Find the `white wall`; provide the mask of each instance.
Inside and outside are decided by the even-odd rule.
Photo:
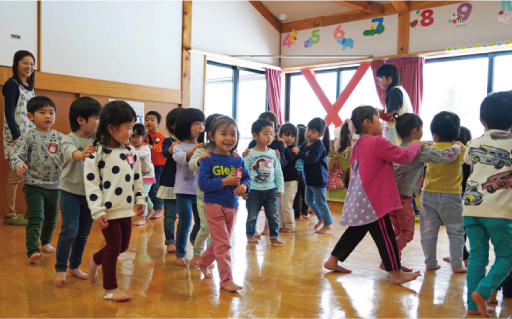
[[[315,44],[310,47],[306,48],[304,42],[312,36],[312,31],[317,29],[301,30],[297,32],[295,44],[289,46],[283,46],[283,43],[288,33],[282,33],[280,43],[282,55],[362,55],[379,56],[396,54],[397,47],[398,15],[383,16],[384,33],[365,36],[363,32],[370,29],[373,24],[376,29],[378,24],[373,22],[369,19],[341,24],[341,30],[345,33],[344,37],[353,40],[353,49],[347,46],[343,51],[343,46],[335,39],[334,34],[339,25],[334,25],[317,28],[319,31],[320,40]],[[291,59],[283,58],[281,66],[285,67],[289,66],[331,61],[339,61],[343,58],[327,59],[318,59],[314,58],[302,59]]]
[[[416,30],[411,28],[410,33],[410,43],[409,48],[410,52],[417,52],[435,50],[443,50],[449,47],[474,45],[478,43],[481,45],[485,43],[512,41],[512,24],[504,25],[497,20],[500,11],[502,7],[502,1],[471,1],[472,9],[464,27],[448,22],[452,13],[456,13],[458,7],[462,4],[455,4],[431,9],[433,13],[434,22],[430,26],[422,27],[416,27]],[[411,12],[411,22],[418,19],[416,12]]]
[[[279,55],[279,32],[271,26],[248,1],[193,1],[192,16],[192,48],[199,49],[229,55],[243,55],[247,54],[268,55]],[[204,56],[192,53],[191,68],[191,107],[203,109]],[[278,65],[278,59],[253,59],[260,62]]]
[[[76,2],[66,1],[60,2],[42,1],[42,70],[45,72],[165,88],[181,90],[181,57],[182,1],[161,2],[145,1],[128,1],[112,2],[92,1]]]
[[[27,50],[33,54],[37,58],[37,1],[0,1],[0,65],[11,67],[13,62],[13,55],[19,50]],[[11,38],[11,34],[19,35],[21,39],[15,39]],[[37,68],[37,61],[36,62],[36,70]]]

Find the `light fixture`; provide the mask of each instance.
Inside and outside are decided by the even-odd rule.
[[[281,21],[285,21],[287,19],[287,15],[282,13],[280,14],[278,14],[277,18]]]

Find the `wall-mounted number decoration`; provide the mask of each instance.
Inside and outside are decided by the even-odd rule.
[[[350,48],[353,49],[353,45],[354,41],[352,38],[346,38],[345,36],[345,32],[340,28],[343,26],[339,25],[335,30],[333,35],[335,40],[340,44],[342,45],[344,51],[346,48]]]
[[[503,25],[507,25],[512,23],[512,1],[501,1],[501,10],[497,18],[498,22],[502,23]]]
[[[290,45],[294,45],[297,39],[297,34],[295,30],[292,30],[292,32],[287,34],[282,44],[282,46],[286,46],[289,48],[292,46]]]
[[[320,41],[320,34],[319,36],[320,29],[314,29],[316,30],[312,30],[312,36],[305,41],[304,43],[304,47],[307,48],[308,48],[317,43]]]
[[[452,14],[448,22],[454,24],[458,27],[462,26],[466,26],[466,23],[471,13],[472,9],[472,4],[470,3],[463,3],[459,5],[459,6],[456,13],[452,13]]]
[[[433,24],[434,23],[433,10],[431,9],[428,9],[424,10],[420,10],[416,11],[416,19],[410,23],[411,28],[415,29],[415,32],[417,27],[427,27]]]
[[[371,36],[378,35],[382,34],[385,30],[385,28],[383,24],[383,17],[378,17],[380,18],[375,18],[371,20],[372,24],[369,30],[365,30],[363,33],[364,36]],[[376,27],[374,23],[378,23]]]

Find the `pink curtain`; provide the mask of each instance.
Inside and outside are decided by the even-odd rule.
[[[270,111],[276,115],[277,120],[277,124],[279,125],[283,124],[281,108],[281,79],[282,71],[270,69],[266,69],[265,74],[266,78],[267,90],[267,95],[269,103],[269,107]]]
[[[396,66],[400,74],[400,83],[409,95],[413,108],[414,113],[419,114],[422,105],[423,89],[423,77],[424,57],[407,57],[403,58],[399,58],[388,60],[376,60],[371,62],[372,71],[374,75],[375,83],[378,95],[383,106],[385,106],[385,89],[381,89],[375,76],[379,67],[385,64],[392,64]]]

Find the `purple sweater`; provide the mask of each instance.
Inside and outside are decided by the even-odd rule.
[[[195,172],[189,169],[188,161],[186,158],[186,154],[190,149],[194,148],[196,144],[180,143],[182,144],[175,145],[173,149],[173,153],[172,158],[177,162],[176,169],[176,175],[174,189],[174,194],[181,194],[196,195],[197,185],[198,172]]]

